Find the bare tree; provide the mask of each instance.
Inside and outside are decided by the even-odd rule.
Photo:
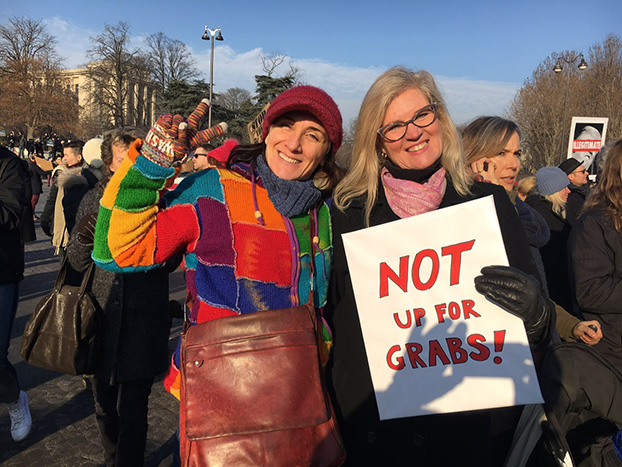
[[[187,82],[198,77],[198,72],[195,61],[187,47],[184,43],[178,40],[169,38],[161,32],[148,36],[146,40],[147,48],[145,53],[153,79],[160,87],[162,91],[165,91],[171,81],[183,81]]]
[[[59,131],[71,132],[78,126],[77,116],[79,112],[76,96],[66,90],[60,71],[60,59],[55,49],[56,39],[48,33],[42,23],[25,17],[12,17],[6,24],[0,25],[0,105],[1,125],[7,127],[15,127],[26,131],[28,138],[33,138],[36,130],[50,125]]]
[[[293,83],[297,83],[301,72],[299,68],[294,65],[292,60],[289,56],[278,51],[269,51],[260,53],[260,58],[264,75],[270,78],[272,77],[277,68],[287,61],[288,65],[288,69],[286,73],[285,72],[282,77],[291,78]]]
[[[562,59],[579,56],[578,51],[568,51],[552,54],[540,63],[532,75],[517,92],[509,108],[509,116],[518,123],[522,133],[521,144],[526,155],[523,164],[527,170],[535,170],[546,165],[557,165],[565,158],[567,142],[572,116],[597,117],[609,117],[607,139],[611,141],[622,137],[622,109],[619,104],[622,100],[622,42],[619,36],[610,35],[604,41],[591,47],[586,57],[588,68],[582,71],[577,68],[578,61],[572,66]],[[559,58],[564,67],[561,73],[554,73],[553,68]],[[565,104],[567,106],[565,122],[563,118]]]
[[[240,88],[230,88],[224,92],[217,95],[217,97],[214,103],[221,106],[230,111],[235,112],[239,112],[242,108],[245,103],[251,99],[251,94],[248,90]]]
[[[120,22],[115,26],[105,25],[103,33],[90,39],[92,46],[87,52],[87,56],[92,60],[87,66],[87,72],[89,79],[89,92],[92,103],[103,115],[108,115],[111,126],[124,126],[129,123],[141,126],[145,125],[138,116],[131,113],[138,107],[134,105],[133,99],[143,99],[134,91],[149,82],[149,70],[145,60],[138,50],[130,50],[130,27],[128,23]]]

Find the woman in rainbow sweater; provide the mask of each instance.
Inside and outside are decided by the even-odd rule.
[[[332,235],[326,198],[341,176],[334,157],[342,141],[342,118],[337,105],[323,90],[310,86],[296,86],[284,92],[273,101],[264,119],[261,143],[236,147],[232,152],[226,168],[207,169],[185,178],[176,189],[160,197],[160,192],[175,173],[175,168],[191,149],[226,131],[226,123],[199,132],[195,128],[210,105],[205,99],[185,122],[181,116],[165,115],[159,119],[143,141],[137,140],[131,145],[129,154],[111,180],[102,198],[97,224],[93,257],[98,266],[111,271],[126,272],[145,270],[160,266],[168,259],[181,253],[185,256],[187,288],[192,298],[190,321],[194,324],[214,319],[264,310],[284,308],[306,303],[309,297],[309,266],[312,237],[315,244],[315,304],[319,309],[325,305],[332,260]],[[177,351],[164,385],[179,398],[178,374],[179,362]],[[324,332],[325,341],[330,341],[329,333]],[[314,232],[309,232],[310,225],[314,225]]]

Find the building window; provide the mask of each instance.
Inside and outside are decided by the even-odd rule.
[[[75,86],[75,93],[78,94],[79,94],[79,84],[76,83]]]

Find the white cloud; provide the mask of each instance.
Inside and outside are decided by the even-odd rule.
[[[319,59],[293,59],[293,64],[300,69],[303,82],[321,87],[333,97],[342,111],[345,127],[357,116],[363,97],[373,82],[385,70],[373,67],[368,68],[354,67],[332,63]],[[444,95],[453,117],[457,124],[465,123],[480,115],[503,115],[519,86],[515,83],[479,81],[462,78],[437,76],[437,81]],[[215,90],[220,92],[233,87],[243,88],[253,92],[255,87],[254,76],[262,73],[260,57],[261,48],[238,52],[227,45],[217,43],[214,52],[214,82]],[[57,37],[59,54],[66,58],[64,65],[71,68],[82,65],[87,61],[86,52],[90,45],[89,37],[100,34],[55,17],[44,20],[51,33]],[[201,50],[190,49],[196,60],[198,68],[205,80],[209,82],[211,43],[207,42]],[[131,47],[138,47],[144,42],[144,37],[133,37]],[[283,72],[289,64],[285,63],[282,66]]]

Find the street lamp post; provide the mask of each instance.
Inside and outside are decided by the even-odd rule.
[[[221,33],[221,28],[219,27],[213,30],[208,28],[207,24],[205,27],[205,31],[202,37],[203,40],[208,40],[212,39],[211,46],[210,73],[210,77],[209,98],[210,103],[208,113],[208,128],[211,128],[212,106],[212,99],[213,79],[214,57],[214,40],[222,41],[224,40]]]
[[[556,63],[553,69],[554,73],[559,73],[563,71],[562,61],[570,65],[574,64],[579,57],[582,58],[577,68],[580,70],[585,70],[588,66],[588,65],[584,58],[582,53],[578,54],[573,53],[568,56],[558,56]],[[564,111],[562,123],[562,134],[560,148],[561,158],[562,162],[564,159],[564,153],[565,125],[567,114],[568,95],[570,79],[570,68],[566,73],[566,83],[564,103]]]

